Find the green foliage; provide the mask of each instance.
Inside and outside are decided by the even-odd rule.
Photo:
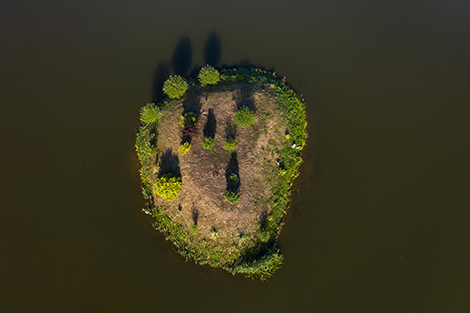
[[[143,107],[141,108],[140,115],[140,119],[143,123],[147,123],[158,122],[158,120],[160,116],[160,109],[153,103],[148,103]]]
[[[231,152],[231,151],[235,151],[237,148],[237,143],[235,139],[231,138],[229,138],[224,142],[223,147],[224,149]]]
[[[229,203],[233,204],[239,201],[240,197],[238,192],[236,191],[227,190],[224,195],[226,199]]]
[[[209,137],[205,137],[203,141],[202,142],[202,146],[204,149],[208,149],[208,150],[212,148],[215,144],[215,140],[213,138]]]
[[[178,75],[174,75],[176,76],[171,76],[164,82],[163,86],[163,90],[166,95],[170,98],[172,99],[176,99],[182,97],[185,93],[188,88],[188,84],[186,80],[182,77]]]
[[[283,256],[276,251],[276,252],[263,256],[261,259],[250,262],[244,262],[241,264],[230,270],[232,274],[239,273],[251,278],[258,277],[262,280],[266,280],[267,278],[271,277],[274,272],[282,266],[283,260]]]
[[[154,192],[159,196],[164,199],[169,199],[167,200],[172,202],[182,188],[182,177],[174,175],[170,173],[162,176],[156,179],[154,186]]]
[[[236,111],[235,118],[235,122],[237,125],[246,127],[251,125],[255,123],[256,121],[256,117],[254,113],[251,109],[246,106],[242,106],[241,108]]]
[[[229,183],[234,185],[238,183],[239,181],[239,179],[237,175],[238,174],[232,173],[229,176]]]
[[[198,117],[195,113],[191,112],[185,113],[183,117],[182,115],[179,123],[183,128],[186,124],[195,125],[198,123]]]
[[[212,67],[208,65],[202,67],[198,75],[198,78],[202,86],[212,85],[217,84],[220,80],[220,76],[219,71]]]
[[[196,233],[198,230],[197,225],[193,224],[190,225],[190,230],[194,233]]]
[[[186,142],[180,146],[179,149],[180,153],[183,155],[187,153],[188,153],[191,148],[191,144],[188,142]]]
[[[152,158],[155,154],[155,148],[151,146],[150,141],[155,135],[156,134],[150,133],[149,128],[145,126],[141,126],[138,133],[137,133],[135,146],[138,158],[142,162],[147,159]]]

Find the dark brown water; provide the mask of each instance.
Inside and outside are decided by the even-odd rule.
[[[470,6],[468,1],[244,1],[232,2],[210,1],[99,1],[3,1],[0,5],[0,312],[427,312],[470,312],[470,56]],[[204,65],[204,43],[212,30],[221,38],[221,64],[249,63],[272,69],[286,78],[306,99],[311,133],[281,243],[286,265],[265,284],[185,262],[151,225],[151,220],[139,211],[143,205],[133,144],[140,106],[152,100],[154,70],[160,75],[173,65],[182,72],[191,57],[191,68]],[[191,54],[176,56],[178,41],[191,48]]]

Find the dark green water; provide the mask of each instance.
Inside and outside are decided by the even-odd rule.
[[[467,1],[174,1],[166,4],[158,1],[1,1],[0,12],[0,312],[250,312],[470,312],[470,86],[470,6]],[[151,220],[139,211],[143,204],[133,143],[140,106],[152,100],[154,69],[171,69],[175,48],[184,35],[191,41],[191,68],[204,65],[204,43],[212,30],[221,38],[221,57],[219,65],[245,62],[275,70],[306,98],[310,136],[281,242],[286,265],[268,282],[254,281],[185,262],[161,236],[151,228]]]

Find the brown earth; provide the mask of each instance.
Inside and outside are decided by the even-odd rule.
[[[155,205],[166,210],[170,218],[181,223],[186,231],[191,232],[191,225],[196,224],[198,229],[195,235],[202,240],[225,245],[241,246],[240,236],[244,235],[252,239],[259,232],[261,224],[271,210],[269,202],[271,195],[271,188],[277,183],[278,171],[276,147],[283,147],[286,142],[286,121],[282,118],[275,98],[262,89],[255,90],[253,86],[228,86],[213,92],[195,91],[180,101],[163,110],[157,130],[157,164],[154,175],[170,172],[182,174],[182,189],[173,201],[164,200],[155,195]],[[191,140],[191,150],[183,156],[179,151],[179,147],[182,142],[182,128],[179,123],[181,115],[187,112],[194,112],[199,115],[198,130]],[[236,109],[244,104],[254,109],[257,119],[256,123],[248,127],[235,126],[234,120]],[[240,181],[239,189],[240,199],[236,204],[229,204],[224,196],[227,186],[228,175],[233,172],[237,173]],[[237,150],[233,153],[223,150],[223,144],[227,137],[234,135],[237,142]],[[201,144],[205,134],[215,139],[215,146],[210,150],[203,149]],[[217,237],[210,236],[215,230]]]

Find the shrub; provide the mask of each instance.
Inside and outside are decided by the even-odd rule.
[[[170,76],[170,78],[165,81],[163,85],[163,90],[166,95],[170,98],[172,99],[176,99],[182,97],[185,93],[188,87],[188,84],[184,78],[178,75],[174,75],[176,76]]]
[[[180,146],[179,149],[180,153],[183,155],[187,153],[191,148],[191,144],[188,142],[186,142]]]
[[[149,123],[158,121],[158,120],[160,116],[160,109],[153,103],[148,103],[148,104],[141,108],[140,115],[140,120],[144,123]]]
[[[226,199],[229,203],[233,204],[239,201],[239,193],[236,191],[227,190],[224,195]]]
[[[193,224],[190,225],[190,230],[194,233],[196,233],[198,230],[197,225]]]
[[[213,138],[209,137],[205,137],[203,142],[202,143],[202,147],[205,149],[211,149],[215,144],[215,140]]]
[[[198,115],[192,112],[188,112],[190,113],[187,113],[182,116],[180,121],[179,124],[183,127],[186,125],[196,125],[198,122]]]
[[[154,192],[163,199],[167,199],[172,202],[182,188],[182,177],[174,175],[170,173],[164,175],[157,179],[154,185]]]
[[[212,67],[208,65],[202,67],[198,75],[198,78],[202,86],[212,85],[217,84],[220,80],[220,76],[219,71]]]
[[[228,151],[232,151],[236,150],[237,146],[237,143],[235,139],[231,138],[230,138],[226,141],[225,141],[223,145],[224,149]]]
[[[251,109],[246,106],[243,106],[239,109],[238,109],[235,115],[235,123],[240,126],[244,126],[246,127],[251,125],[255,123],[256,121],[256,117],[254,113]]]
[[[238,174],[232,173],[229,176],[229,183],[234,185],[238,183],[239,181],[239,179],[237,175]]]

